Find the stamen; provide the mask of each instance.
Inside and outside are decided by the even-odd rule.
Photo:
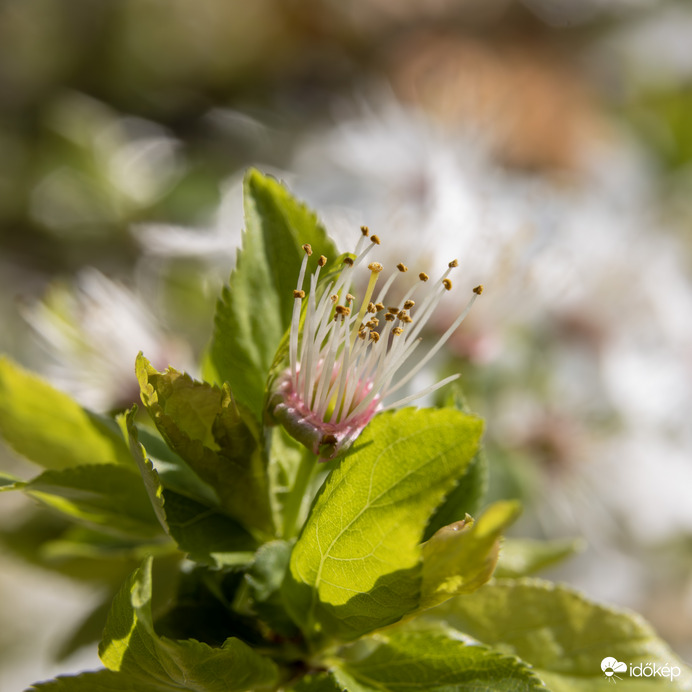
[[[477,295],[481,295],[483,292],[484,288],[482,284],[477,286],[473,289],[473,292]]]
[[[396,327],[392,329],[392,334],[396,336],[398,336],[402,334],[403,333],[403,329],[400,327]]]
[[[409,310],[415,305],[415,301],[409,299],[405,301],[404,306],[403,306],[405,310]]]
[[[452,289],[452,282],[450,279],[446,278],[441,282],[446,290],[449,291]]]
[[[400,263],[396,265],[398,270],[403,273],[407,272],[408,271],[408,267],[402,263]]]
[[[304,290],[297,290],[297,289],[293,291],[293,297],[296,299],[301,299],[305,298],[305,294],[306,295]]]
[[[420,272],[422,273],[419,273],[419,279],[424,282],[426,282],[429,280],[429,276],[424,272]]]
[[[323,267],[326,265],[327,261],[327,257],[323,255],[322,254],[318,260],[318,263],[319,267]]]
[[[312,248],[310,244],[304,244],[302,247],[302,248],[308,256],[311,256],[312,254]]]
[[[380,245],[380,241],[381,242],[378,236],[373,234],[370,238],[371,242],[377,245]]]
[[[363,236],[367,237],[369,234],[369,228],[366,226],[364,225],[360,227],[361,233],[362,231]]]
[[[349,257],[345,257],[343,260],[343,263],[349,266],[353,266],[354,265],[354,261],[353,259]]]
[[[459,260],[455,259],[448,263],[449,268],[454,268],[458,267],[458,261]]]

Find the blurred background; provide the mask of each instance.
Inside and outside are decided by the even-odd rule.
[[[242,225],[241,175],[250,164],[275,175],[319,212],[342,250],[350,249],[363,223],[382,236],[385,259],[419,261],[433,273],[457,256],[462,292],[481,281],[487,289],[436,369],[460,372],[468,404],[486,419],[492,497],[521,497],[527,509],[512,535],[541,538],[584,537],[587,548],[548,576],[566,581],[596,598],[639,610],[684,658],[692,659],[692,46],[692,6],[683,0],[355,0],[254,0],[165,0],[5,0],[0,3],[0,349],[99,412],[119,411],[138,397],[132,362],[140,349],[160,368],[169,364],[193,373],[210,335],[215,297],[232,268]],[[37,679],[99,665],[94,647],[80,648],[80,623],[104,598],[104,574],[74,581],[59,560],[38,557],[19,531],[35,525],[37,542],[45,526],[25,498],[4,495],[0,507],[3,535],[0,582],[0,689],[17,690]],[[2,468],[30,476],[28,465],[2,447]],[[443,331],[458,309],[452,302],[433,327]]]

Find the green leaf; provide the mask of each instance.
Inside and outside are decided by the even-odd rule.
[[[5,357],[0,357],[0,434],[14,450],[31,461],[47,469],[61,470],[70,467],[97,464],[116,464],[132,465],[132,460],[113,422],[90,412],[80,406],[69,396],[55,389],[39,377],[24,370]]]
[[[215,329],[210,349],[209,363],[217,382],[228,382],[238,402],[249,409],[257,420],[261,420],[267,377],[282,337],[290,323],[293,300],[292,294],[304,254],[302,245],[309,242],[315,251],[309,262],[308,272],[315,268],[320,253],[333,260],[337,255],[337,251],[314,213],[296,199],[279,183],[251,169],[244,180],[244,199],[246,228],[234,271],[218,302],[215,320]]]
[[[540,570],[554,565],[584,549],[585,543],[582,539],[557,539],[548,541],[532,539],[508,539],[503,540],[500,555],[494,575],[499,578],[516,578],[530,575]]]
[[[24,482],[20,479],[10,474],[0,472],[0,492],[3,491],[15,490],[20,488],[24,486]]]
[[[140,354],[137,359],[136,370],[140,384],[142,399],[159,431],[173,451],[177,453],[202,480],[216,491],[222,508],[230,516],[247,526],[273,535],[273,520],[270,505],[266,466],[257,438],[259,434],[248,427],[233,399],[227,386],[221,388],[197,381],[171,368],[161,374]]]
[[[433,616],[470,635],[485,644],[517,656],[530,665],[553,692],[578,692],[612,690],[612,679],[606,678],[601,668],[602,659],[613,657],[629,666],[650,663],[660,666],[678,666],[681,674],[671,683],[660,677],[656,680],[631,677],[628,672],[623,674],[628,690],[643,690],[656,683],[669,689],[691,689],[692,675],[689,670],[641,617],[628,611],[596,604],[577,592],[566,587],[535,579],[493,581],[470,595],[457,597],[428,612]]]
[[[480,511],[487,488],[488,478],[488,464],[486,454],[481,447],[458,481],[456,486],[449,494],[435,512],[428,523],[424,537],[426,541],[438,530],[442,527],[464,519],[467,514],[474,516]]]
[[[126,582],[114,600],[99,649],[101,659],[108,668],[151,683],[202,692],[230,692],[274,687],[278,674],[275,664],[269,659],[257,653],[239,639],[229,637],[219,649],[194,640],[173,640],[158,636],[153,628],[151,612],[151,560],[147,560]]]
[[[99,671],[86,672],[76,676],[62,676],[52,680],[36,683],[29,688],[27,692],[39,691],[44,692],[169,692],[182,689],[168,684],[161,684],[149,681],[144,681],[127,674],[108,670],[97,670]]]
[[[461,634],[452,630],[435,629],[427,631],[396,631],[387,636],[378,636],[375,641],[380,644],[362,658],[346,661],[335,669],[334,674],[338,681],[351,692],[419,692],[423,690],[430,692],[479,692],[485,690],[520,692],[545,689],[539,679],[528,666],[514,657],[473,644],[466,643]]]
[[[499,554],[501,532],[518,517],[522,507],[516,502],[504,501],[493,503],[476,522],[468,515],[466,520],[444,527],[434,534],[422,547],[423,563],[421,597],[421,608],[428,608],[438,604],[455,595],[474,591],[484,584],[492,576]]]
[[[292,545],[285,541],[273,541],[262,546],[257,552],[253,563],[245,575],[253,605],[253,609],[258,616],[277,633],[285,637],[294,637],[297,633],[297,629],[287,613],[281,594],[281,585],[288,567]]]
[[[256,540],[239,524],[218,509],[207,505],[172,490],[165,489],[143,445],[139,442],[138,431],[134,424],[135,411],[131,410],[120,422],[140,471],[151,502],[161,523],[183,552],[187,552],[191,560],[216,567],[223,565],[245,564],[250,561],[257,546]]]
[[[24,485],[23,491],[52,508],[80,521],[97,526],[102,530],[119,535],[127,535],[147,540],[163,537],[160,526],[139,476],[135,470],[119,465],[99,464],[47,471]]]
[[[306,675],[302,678],[293,686],[285,689],[294,692],[344,692],[345,688],[335,678],[332,672]]]
[[[396,621],[418,607],[420,598],[420,542],[427,519],[471,461],[477,450],[482,429],[481,420],[452,409],[436,410],[406,409],[376,416],[358,439],[353,451],[329,477],[293,550],[289,573],[283,587],[284,598],[294,620],[311,640],[334,638],[349,640]]]

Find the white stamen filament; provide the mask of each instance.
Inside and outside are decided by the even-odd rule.
[[[290,366],[283,379],[275,412],[280,411],[290,423],[297,414],[299,427],[294,433],[301,440],[302,430],[313,430],[309,446],[316,450],[333,449],[333,454],[356,437],[376,412],[407,404],[440,388],[459,377],[453,375],[384,407],[383,400],[404,386],[430,361],[463,321],[477,298],[475,293],[461,313],[432,348],[402,377],[395,380],[398,372],[422,342],[419,336],[451,283],[447,278],[457,261],[452,262],[437,282],[426,284],[426,294],[417,305],[412,299],[427,279],[426,274],[420,274],[421,280],[408,290],[406,299],[397,307],[382,308],[398,275],[407,271],[403,264],[390,274],[371,303],[382,266],[377,263],[370,264],[370,279],[362,295],[356,298],[350,293],[355,271],[379,241],[375,236],[368,238],[365,228],[352,260],[347,259],[338,275],[317,298],[320,270],[326,260],[322,257],[310,279],[308,296],[303,290],[310,248],[306,246],[306,254],[302,261],[295,293],[289,341]],[[301,312],[306,296],[305,312],[301,329]]]

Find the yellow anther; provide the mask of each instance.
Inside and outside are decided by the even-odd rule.
[[[376,327],[379,326],[379,320],[376,318],[371,319],[373,320],[368,321],[365,325],[366,327],[371,329]]]
[[[455,259],[451,261],[448,266],[451,268],[454,268],[458,266],[458,261],[459,260]]]
[[[402,310],[398,312],[397,317],[401,320],[403,320],[407,315],[406,311]]]
[[[354,260],[353,259],[349,257],[345,257],[343,261],[343,263],[349,266],[353,266],[354,262]]]
[[[400,335],[403,333],[403,329],[399,327],[396,327],[392,329],[392,334],[396,336]]]
[[[390,312],[395,314],[399,312],[399,310],[398,306],[394,306],[390,307],[387,307],[387,310]]]
[[[303,290],[294,290],[293,293],[293,297],[296,299],[303,299],[305,296],[305,291]]]
[[[386,313],[385,316],[385,320],[389,322],[391,322],[395,320],[397,316],[391,313]]]
[[[419,272],[419,279],[424,282],[428,281],[429,277],[425,272],[421,272],[420,274]]]
[[[346,298],[346,302],[352,302],[355,300],[355,296],[349,293],[347,293]]]
[[[323,267],[326,265],[327,261],[327,257],[323,255],[321,255],[318,261],[318,265],[321,267]]]
[[[344,316],[349,316],[351,311],[350,308],[343,305],[336,305],[335,310],[336,314]]]
[[[397,268],[401,273],[408,271],[408,267],[402,263],[398,263],[400,264],[397,264]]]
[[[364,225],[360,227],[360,229],[363,235],[367,237],[369,234],[369,230],[368,226]]]
[[[375,304],[371,302],[369,302],[367,308],[366,307],[367,312],[371,314],[375,314],[377,311]]]
[[[484,288],[482,284],[477,286],[473,289],[473,292],[478,295],[481,295],[483,292]]]
[[[450,279],[446,278],[442,281],[444,288],[448,291],[450,291],[452,287],[452,282]]]
[[[378,236],[374,234],[370,237],[372,243],[377,244],[375,245],[380,245],[380,240]]]
[[[384,304],[380,303],[376,303],[375,305],[376,311],[379,311],[384,310],[385,307]]]
[[[383,266],[379,263],[377,262],[373,262],[368,265],[368,269],[374,273],[378,273],[382,271],[383,270]],[[375,237],[377,236],[373,236],[373,238]]]
[[[415,301],[414,301],[410,299],[405,301],[404,306],[403,306],[405,310],[409,310],[415,305]]]
[[[404,315],[404,316],[400,318],[402,322],[407,323],[407,324],[412,322],[413,321],[411,317],[408,315]]]
[[[370,339],[373,343],[377,343],[379,341],[380,337],[379,333],[375,331],[370,331],[369,336]]]
[[[304,244],[302,247],[302,248],[308,256],[311,256],[312,254],[312,248],[310,244]]]
[[[338,299],[338,295],[336,294],[334,294],[330,296],[330,300],[335,303],[336,303]]]

